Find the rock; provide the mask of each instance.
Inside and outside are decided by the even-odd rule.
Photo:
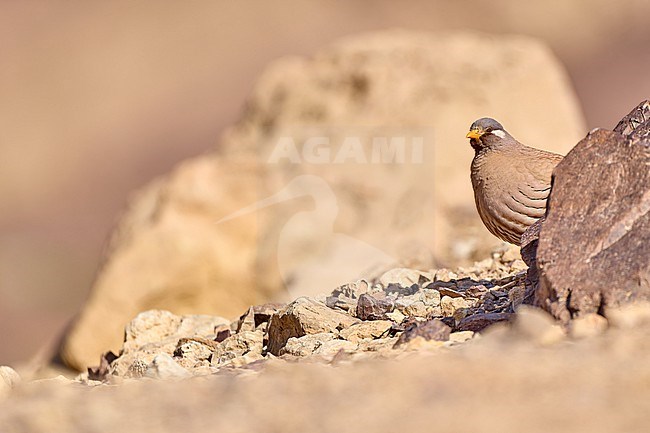
[[[359,344],[344,340],[333,339],[333,340],[325,341],[318,347],[314,350],[313,354],[319,356],[327,358],[333,357],[341,352],[349,353],[357,351],[358,345]]]
[[[240,357],[250,354],[259,355],[260,358],[263,348],[263,342],[264,334],[260,331],[244,331],[228,338],[216,346],[212,355],[212,365],[217,366],[225,364],[234,359]],[[248,357],[252,359],[254,357]]]
[[[389,320],[393,321],[394,323],[399,324],[403,322],[406,318],[406,316],[398,310],[394,310],[393,312],[389,313],[386,314],[386,318]]]
[[[176,363],[172,357],[166,354],[162,353],[155,356],[145,373],[145,377],[157,379],[177,379],[190,377],[191,373],[187,370]]]
[[[634,301],[650,299],[650,260],[644,259],[650,256],[650,140],[631,139],[612,131],[595,130],[579,143],[556,168],[546,218],[541,230],[537,255],[539,287],[535,295],[535,303],[544,308],[566,325],[572,318],[591,313],[604,314],[608,307],[614,307]]]
[[[432,280],[431,276],[425,273],[413,269],[403,268],[396,268],[386,272],[379,277],[379,283],[386,287],[391,284],[395,284],[402,287],[410,287],[415,284],[418,285],[422,285],[428,281]]]
[[[422,323],[416,323],[404,331],[397,341],[394,347],[399,347],[407,343],[416,338],[421,338],[425,340],[444,341],[448,341],[452,329],[436,318]]]
[[[456,332],[452,332],[449,336],[449,340],[447,340],[451,343],[463,343],[470,340],[475,337],[473,336],[476,334],[472,331],[460,331]]]
[[[139,314],[126,326],[124,343],[118,358],[110,362],[109,369],[110,374],[116,376],[137,378],[143,376],[155,357],[160,354],[173,355],[176,351],[185,367],[191,368],[204,359],[207,350],[212,351],[218,343],[214,341],[215,331],[229,324],[228,320],[217,316],[199,315],[177,316],[167,311],[157,310],[151,310]],[[178,347],[186,343],[188,339],[193,341],[185,347]],[[199,345],[209,346],[204,349]]]
[[[332,297],[338,297],[343,296],[350,299],[358,299],[362,294],[366,293],[370,289],[370,285],[367,281],[363,280],[359,280],[352,283],[347,283],[340,286],[332,292]]]
[[[331,296],[327,297],[325,303],[329,308],[342,310],[352,314],[355,314],[358,304],[356,299],[346,297],[346,296],[341,295],[337,297]]]
[[[453,317],[458,309],[471,308],[471,303],[464,298],[454,298],[447,296],[443,296],[440,302],[441,310],[443,316],[448,317]]]
[[[559,152],[577,140],[583,128],[583,117],[563,68],[545,45],[528,37],[486,35],[462,32],[435,34],[388,31],[343,39],[309,58],[286,58],[273,63],[261,76],[239,120],[222,137],[215,152],[180,164],[169,174],[145,187],[132,201],[111,237],[111,242],[89,298],[63,340],[59,355],[68,365],[80,370],[96,362],[101,353],[119,348],[124,325],[141,310],[165,309],[179,315],[200,311],[234,318],[249,306],[274,299],[323,292],[354,279],[370,267],[395,262],[396,257],[409,259],[408,267],[430,268],[434,262],[469,261],[498,243],[483,228],[473,206],[472,191],[465,172],[449,161],[469,162],[472,154],[462,133],[473,120],[488,112],[500,119],[525,142]],[[292,200],[215,224],[220,220],[280,191],[309,198],[317,206],[303,218],[292,218],[304,209],[304,200]],[[481,52],[481,63],[471,60]],[[469,248],[453,248],[462,242]]]
[[[257,305],[253,307],[255,325],[256,329],[261,324],[269,322],[272,315],[276,313],[287,305],[283,303],[266,303],[261,305]]]
[[[370,339],[360,340],[358,343],[358,351],[365,352],[376,352],[384,354],[388,354],[392,351],[395,344],[399,337],[383,337],[385,338],[374,339]]]
[[[242,315],[238,320],[237,325],[236,332],[238,333],[244,331],[254,331],[256,327],[255,322],[255,317],[254,308],[250,307],[247,312]]]
[[[552,316],[543,310],[528,306],[522,306],[517,312],[513,325],[514,331],[525,340],[530,341],[543,346],[555,344],[563,340],[565,335],[561,327],[557,324]]]
[[[100,381],[104,381],[110,373],[110,364],[119,357],[113,353],[109,351],[101,355],[99,366],[95,367],[89,367],[87,370],[87,374],[88,380]]]
[[[355,324],[345,329],[340,332],[340,337],[351,342],[356,343],[363,339],[376,339],[386,334],[392,328],[392,322],[387,320],[375,320],[371,321],[363,322]]]
[[[280,355],[284,355],[286,354],[301,357],[312,355],[316,349],[326,342],[335,339],[334,335],[330,333],[318,333],[316,334],[311,334],[300,337],[291,337],[280,351]]]
[[[179,341],[173,355],[178,364],[185,368],[190,369],[196,368],[200,366],[208,366],[214,350],[216,346],[215,341],[211,340],[202,341],[198,339],[186,338],[179,339]]]
[[[521,257],[528,267],[526,273],[524,298],[521,302],[528,304],[533,304],[535,295],[539,287],[539,276],[537,262],[537,250],[539,242],[539,236],[542,224],[546,217],[542,217],[530,226],[527,229],[523,234],[521,240]]]
[[[642,329],[650,327],[650,302],[637,302],[639,303],[625,305],[619,308],[611,308],[606,311],[606,315],[612,326],[622,329]]]
[[[387,317],[387,313],[391,313],[394,309],[395,305],[393,300],[385,297],[379,298],[366,294],[362,294],[357,301],[356,314],[357,317],[362,320],[385,320]]]
[[[622,135],[641,139],[642,138],[647,138],[648,131],[650,131],[650,101],[646,100],[641,102],[638,106],[627,115],[618,123],[614,129],[614,131]]]
[[[457,331],[466,331],[481,332],[486,328],[496,323],[510,321],[515,315],[511,313],[478,313],[464,318],[459,322],[456,328]]]
[[[15,370],[8,366],[0,366],[0,397],[7,393],[21,381],[19,374]]]
[[[269,340],[268,345],[268,351],[274,355],[278,355],[290,337],[301,337],[308,334],[314,334],[328,332],[337,334],[339,330],[346,328],[359,321],[358,320],[329,308],[325,305],[305,297],[301,297],[289,304],[286,308],[273,315],[270,321],[268,331]]]
[[[597,336],[605,332],[608,327],[608,321],[602,316],[594,313],[590,313],[581,316],[571,321],[570,326],[570,334],[572,337],[577,339],[582,338],[589,338]]]

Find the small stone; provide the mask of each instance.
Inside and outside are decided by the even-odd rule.
[[[404,331],[395,344],[395,347],[398,347],[417,337],[420,337],[426,340],[447,341],[449,338],[451,332],[451,328],[438,319],[433,319],[422,323],[415,323],[410,327]]]
[[[100,362],[99,366],[95,367],[89,367],[87,370],[88,379],[94,381],[104,381],[110,373],[110,364],[118,358],[113,352],[109,351],[102,354],[100,358]]]
[[[403,287],[410,287],[415,284],[418,285],[420,281],[421,277],[427,278],[426,274],[413,269],[403,268],[396,268],[388,271],[379,277],[379,281],[384,287],[388,287],[389,285],[394,284]]]
[[[513,318],[514,314],[510,313],[481,313],[468,316],[461,320],[457,327],[457,331],[470,331],[479,332],[496,323],[509,321]]]
[[[454,280],[458,278],[458,274],[449,270],[450,269],[443,268],[436,270],[434,273],[434,281],[444,281],[448,282],[452,280]]]
[[[508,297],[513,309],[517,309],[523,303],[525,295],[525,287],[515,286],[508,292]]]
[[[449,338],[449,342],[452,343],[463,343],[473,338],[475,334],[473,331],[461,331],[457,332],[454,332],[450,334]]]
[[[186,368],[190,368],[201,361],[209,360],[212,355],[214,348],[199,341],[188,339],[180,339],[178,345],[174,352],[174,356],[181,359],[178,360],[179,364]]]
[[[357,350],[358,345],[355,343],[349,341],[336,339],[323,342],[321,345],[314,350],[313,355],[317,355],[327,357],[333,356],[337,355],[340,351],[349,352],[353,352]]]
[[[0,366],[0,396],[7,393],[19,383],[20,383],[21,379],[16,371],[10,367],[6,366]]]
[[[239,319],[236,330],[237,333],[245,331],[254,331],[256,327],[255,322],[255,315],[253,307],[250,307]]]
[[[397,284],[389,284],[385,289],[385,293],[395,296],[409,296],[413,295],[418,292],[419,288],[418,284],[413,284],[409,286],[404,286]]]
[[[440,295],[449,297],[453,298],[457,298],[464,297],[462,293],[458,291],[448,287],[440,287],[438,290]]]
[[[517,311],[513,326],[516,332],[526,340],[530,341],[543,346],[555,344],[563,340],[565,335],[561,328],[556,322],[551,315],[540,309],[523,305]]]
[[[372,321],[368,321],[355,324],[345,329],[340,332],[340,337],[348,341],[356,343],[363,339],[376,339],[386,334],[392,327],[392,322],[385,320],[376,320]]]
[[[420,336],[416,336],[416,337],[403,344],[398,345],[396,344],[393,348],[408,351],[436,350],[445,346],[446,342],[442,341],[434,340],[428,340]]]
[[[415,301],[416,300],[409,296],[406,296],[398,298],[395,301],[395,308],[405,314],[408,315],[405,310],[415,302]]]
[[[283,303],[266,303],[261,305],[257,305],[253,307],[255,326],[256,330],[261,324],[270,322],[271,316],[287,306]]]
[[[394,345],[398,339],[398,337],[388,337],[390,338],[370,339],[365,339],[358,342],[358,351],[377,352],[388,352],[392,350]]]
[[[443,296],[440,302],[441,310],[443,316],[448,317],[453,317],[456,310],[463,308],[468,308],[472,306],[469,301],[463,298],[454,298],[447,296]]]
[[[622,329],[635,329],[650,326],[650,302],[637,302],[639,303],[630,304],[617,308],[610,308],[606,310],[606,315],[612,326]]]
[[[380,299],[377,297],[366,294],[361,294],[357,302],[356,313],[357,317],[362,320],[384,320],[387,318],[386,314],[392,312],[395,306],[393,301],[389,298]]]
[[[150,310],[138,314],[132,321],[127,324],[125,331],[125,348],[142,346],[148,343],[156,343],[161,341],[167,336],[176,332],[181,324],[181,317],[173,314],[171,312],[162,310]]]
[[[430,289],[420,289],[419,298],[426,306],[431,307],[435,307],[440,306],[441,298],[441,294],[438,290]]]
[[[326,305],[330,308],[337,309],[337,308],[347,312],[356,312],[357,308],[357,300],[348,297],[343,295],[337,297],[331,296],[327,297],[325,301]]]
[[[394,310],[393,312],[389,313],[386,314],[386,317],[393,322],[399,324],[403,322],[406,317],[402,312],[398,310]]]
[[[370,288],[370,284],[365,280],[359,280],[352,283],[345,284],[339,287],[333,291],[331,296],[335,298],[345,297],[351,299],[357,299],[363,294],[367,292]]]
[[[157,355],[149,365],[145,373],[145,377],[157,379],[164,379],[183,378],[190,377],[191,373],[177,363],[175,361],[172,357],[164,353]]]
[[[409,303],[407,307],[403,310],[406,315],[410,317],[419,317],[424,318],[428,316],[429,310],[425,304],[421,301],[416,301]]]
[[[291,303],[271,317],[268,330],[268,351],[277,356],[290,337],[301,337],[305,335],[326,332],[338,334],[338,331],[346,328],[359,321],[358,320],[328,307],[324,304],[302,296]]]
[[[260,331],[244,331],[230,337],[217,345],[212,354],[212,366],[218,366],[228,362],[235,358],[243,356],[252,353],[261,354],[263,347],[263,333]]]
[[[149,365],[145,360],[139,358],[136,359],[130,364],[126,373],[124,376],[128,378],[139,378],[143,377],[146,373]],[[120,377],[116,371],[112,371],[112,376],[116,377]]]
[[[607,319],[600,315],[595,313],[589,313],[572,320],[570,323],[570,334],[572,337],[577,339],[594,337],[600,335],[605,332],[608,326]]]
[[[510,245],[507,250],[506,250],[502,253],[500,258],[502,262],[513,262],[516,260],[521,260],[521,256],[520,251],[518,247],[514,245]]]
[[[285,355],[285,354],[302,357],[312,355],[316,349],[320,347],[322,344],[335,338],[333,334],[329,333],[319,333],[304,336],[299,338],[293,337],[289,338],[285,346],[280,350],[280,355]]]

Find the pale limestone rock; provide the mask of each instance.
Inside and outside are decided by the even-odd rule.
[[[616,308],[610,308],[606,310],[606,316],[612,326],[622,329],[633,329],[647,327],[650,325],[650,302],[639,302]]]
[[[110,366],[109,370],[112,375],[135,378],[142,377],[153,360],[157,355],[163,353],[172,356],[178,348],[179,339],[195,337],[206,340],[210,345],[210,341],[214,336],[214,331],[229,324],[228,320],[217,316],[199,315],[178,316],[164,310],[151,310],[139,314],[126,326],[124,343],[119,357]],[[208,349],[200,347],[200,343],[192,344],[187,349],[187,353],[181,348],[179,356],[187,355],[186,361],[182,361],[185,367],[192,367],[198,363],[205,360],[204,356]]]
[[[473,338],[475,334],[473,331],[460,331],[458,332],[452,332],[449,337],[449,342],[452,343],[463,343]]]
[[[518,334],[524,339],[543,346],[555,344],[565,339],[565,334],[560,325],[558,325],[550,314],[538,308],[523,305],[517,309],[516,318],[513,325]]]
[[[354,352],[358,349],[358,344],[356,343],[344,340],[335,339],[333,340],[325,341],[318,347],[314,350],[313,355],[321,356],[326,357],[330,357],[336,355],[341,351],[346,352]]]
[[[442,311],[442,315],[446,317],[456,317],[456,312],[461,309],[471,307],[471,302],[466,299],[460,297],[456,298],[453,298],[449,296],[443,296],[440,302],[441,309]]]
[[[372,321],[366,321],[355,324],[345,329],[340,332],[340,337],[351,342],[356,343],[363,339],[368,339],[370,338],[375,339],[385,335],[392,325],[392,321],[382,320],[376,320]]]
[[[20,383],[21,379],[19,375],[15,370],[8,366],[0,366],[0,397],[7,393],[15,386]]]
[[[251,354],[261,355],[263,347],[263,339],[264,335],[262,331],[244,331],[230,337],[218,344],[212,356],[212,365],[217,366],[228,362],[236,358]]]
[[[298,338],[294,337],[289,338],[286,344],[280,351],[280,355],[288,354],[290,355],[302,357],[311,355],[319,347],[324,343],[332,340],[335,338],[333,334],[329,333],[318,333],[303,336]]]
[[[272,316],[269,324],[268,333],[269,338],[268,347],[269,352],[277,355],[290,337],[301,337],[305,335],[326,332],[338,334],[338,331],[359,322],[359,320],[329,308],[324,304],[305,297],[300,297],[285,308]]]
[[[606,318],[596,313],[589,313],[573,319],[570,323],[570,335],[574,338],[589,338],[594,337],[603,333],[608,329],[608,322]]]
[[[172,357],[164,353],[162,353],[155,356],[145,372],[145,377],[157,379],[177,379],[190,377],[192,375],[189,371],[178,364]]]
[[[390,284],[396,284],[402,287],[409,287],[415,284],[419,284],[420,280],[428,281],[432,280],[431,276],[425,273],[413,269],[403,268],[395,268],[386,272],[379,277],[379,281],[385,288]]]

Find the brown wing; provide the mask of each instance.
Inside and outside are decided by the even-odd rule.
[[[521,236],[526,229],[545,214],[546,208],[546,202],[549,194],[552,170],[561,160],[562,156],[526,147],[518,149],[518,156],[510,153],[496,157],[491,164],[493,174],[498,169],[497,179],[489,185],[485,185],[483,192],[475,196],[480,217],[490,232],[507,242],[519,245]]]

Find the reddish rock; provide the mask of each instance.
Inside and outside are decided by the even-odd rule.
[[[394,309],[394,302],[389,299],[379,299],[367,294],[362,294],[358,300],[356,312],[358,318],[362,320],[383,320],[387,319],[386,314],[392,312]]]
[[[535,302],[565,324],[574,317],[590,313],[604,314],[606,307],[616,306],[638,299],[650,299],[650,140],[644,138],[650,127],[647,119],[648,105],[646,100],[617,125],[617,131],[594,130],[574,148],[556,168],[545,221],[541,229],[536,257],[539,275],[539,286],[535,294]]]
[[[454,331],[468,331],[479,332],[491,325],[501,322],[507,322],[511,320],[516,316],[512,313],[479,313],[463,318]]]
[[[539,242],[539,234],[545,217],[543,217],[530,226],[528,228],[523,234],[521,238],[521,257],[528,267],[525,280],[525,290],[523,302],[525,304],[532,304],[534,300],[534,293],[538,290],[539,278],[537,267],[537,250]]]
[[[395,347],[398,347],[417,337],[421,337],[426,340],[445,341],[449,340],[449,337],[451,332],[451,328],[440,320],[438,319],[434,319],[421,323],[415,323],[404,331],[395,344]]]

